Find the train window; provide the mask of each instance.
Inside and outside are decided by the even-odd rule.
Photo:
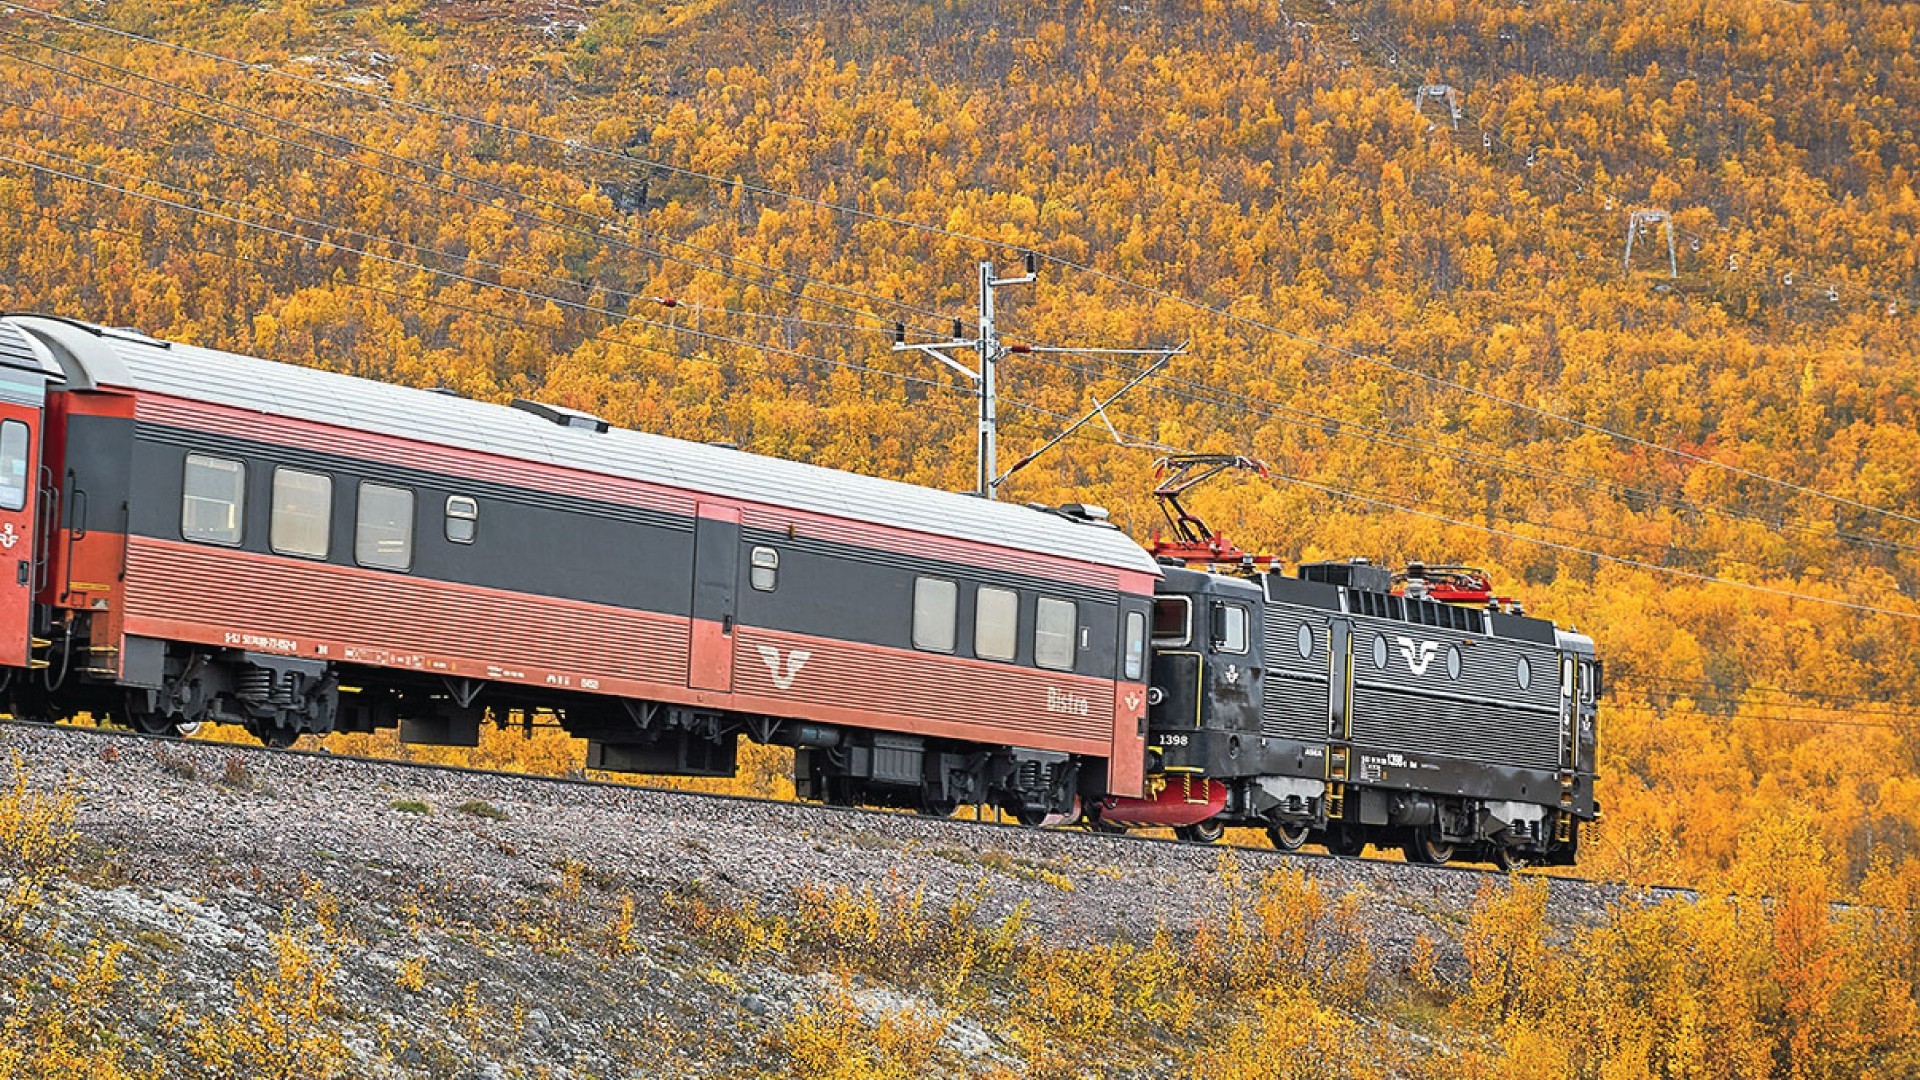
[[[1216,621],[1213,636],[1216,650],[1223,653],[1244,654],[1249,650],[1250,613],[1246,607],[1236,604],[1216,603],[1214,607]]]
[[[1042,667],[1057,670],[1072,670],[1075,660],[1077,630],[1077,605],[1072,601],[1041,597],[1037,603],[1034,650],[1036,664]]]
[[[277,466],[273,472],[270,547],[276,553],[322,559],[328,556],[332,491],[332,479],[328,475]]]
[[[1162,596],[1155,599],[1153,611],[1152,642],[1155,646],[1170,647],[1186,646],[1191,641],[1191,600],[1183,596]]]
[[[1311,658],[1313,654],[1315,637],[1312,627],[1303,623],[1298,629],[1296,637],[1296,645],[1298,653],[1303,660]]]
[[[185,539],[237,547],[241,542],[246,468],[243,462],[190,452],[186,458],[183,489],[182,534]]]
[[[15,511],[25,509],[28,489],[28,472],[30,461],[29,432],[27,425],[19,420],[8,420],[0,424],[0,509]]]
[[[474,498],[460,495],[451,495],[446,500],[444,510],[444,535],[448,541],[461,544],[472,544],[477,536],[478,505]]]
[[[1530,689],[1532,673],[1530,663],[1524,655],[1518,658],[1516,671],[1517,683],[1522,690]]]
[[[1590,704],[1596,700],[1597,694],[1597,680],[1594,663],[1582,661],[1580,665],[1580,698],[1582,702]]]
[[[1123,677],[1130,680],[1136,680],[1142,677],[1144,670],[1145,636],[1145,616],[1138,611],[1126,613],[1125,625]]]
[[[367,481],[359,485],[356,528],[355,559],[360,566],[406,571],[411,568],[411,551],[414,529],[414,493],[409,489]]]
[[[915,647],[924,650],[949,653],[954,650],[956,637],[958,586],[952,581],[922,577],[915,581],[912,640]]]
[[[755,546],[750,550],[749,567],[749,583],[753,589],[764,592],[773,591],[777,584],[779,561],[779,554],[776,549],[765,546]]]
[[[1388,644],[1384,635],[1376,634],[1372,646],[1373,660],[1377,669],[1384,671],[1387,667],[1389,654],[1388,649]]]
[[[1019,604],[1018,594],[1012,590],[983,586],[976,593],[974,654],[976,658],[1006,661],[1012,661],[1016,654]]]

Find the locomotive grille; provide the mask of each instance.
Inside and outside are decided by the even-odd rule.
[[[1329,701],[1328,634],[1326,617],[1271,602],[1266,607],[1263,618],[1264,654],[1267,666],[1261,725],[1262,735],[1271,738],[1286,738],[1311,741],[1327,737]],[[1303,659],[1299,646],[1301,629],[1305,628],[1311,637],[1311,654]]]

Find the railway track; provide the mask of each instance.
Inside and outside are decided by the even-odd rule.
[[[821,814],[886,819],[909,814],[898,810],[840,806],[729,793],[709,792],[659,785],[448,764],[293,747],[279,748],[250,743],[153,735],[122,728],[36,722],[0,716],[0,727],[40,731],[53,730],[106,740],[120,740],[164,746],[188,745],[259,756],[305,758],[443,775],[462,776],[607,791],[640,791],[714,803],[779,807]],[[1179,839],[1136,832],[1093,832],[1077,826],[1052,826],[1039,831],[1058,836],[1077,836],[1184,849],[1228,850],[1261,858],[1404,868],[1410,873],[1433,871],[1486,878],[1505,878],[1510,875],[1491,867],[1459,864],[1413,866],[1399,861],[1303,850],[1288,853],[1263,844],[1242,844],[1223,841],[1205,845]],[[1693,898],[1696,890],[1670,885],[1636,885],[1555,871],[1523,870],[1522,875],[1547,877],[1557,882]],[[963,829],[986,830],[1025,835],[1036,831],[1035,827],[1007,821],[910,815],[916,820]]]

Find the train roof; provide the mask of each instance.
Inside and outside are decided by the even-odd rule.
[[[565,409],[546,416],[518,408],[158,339],[130,330],[107,328],[62,318],[19,314],[0,316],[0,332],[9,326],[26,331],[56,359],[70,389],[117,388],[161,394],[669,486],[682,490],[798,509],[942,537],[951,537],[1157,576],[1161,571],[1146,552],[1119,530],[1025,507],[721,447],[595,424]]]

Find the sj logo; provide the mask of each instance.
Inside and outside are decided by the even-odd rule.
[[[1416,677],[1423,676],[1438,652],[1439,644],[1434,642],[1417,642],[1409,637],[1396,637],[1402,655],[1408,663],[1410,670]]]
[[[0,530],[0,547],[9,550],[13,549],[21,538],[16,532],[13,524],[8,521]]]
[[[769,670],[771,678],[776,688],[783,690],[791,689],[801,669],[811,655],[810,650],[791,650],[785,658],[784,665],[780,650],[774,646],[760,645],[758,651]]]

